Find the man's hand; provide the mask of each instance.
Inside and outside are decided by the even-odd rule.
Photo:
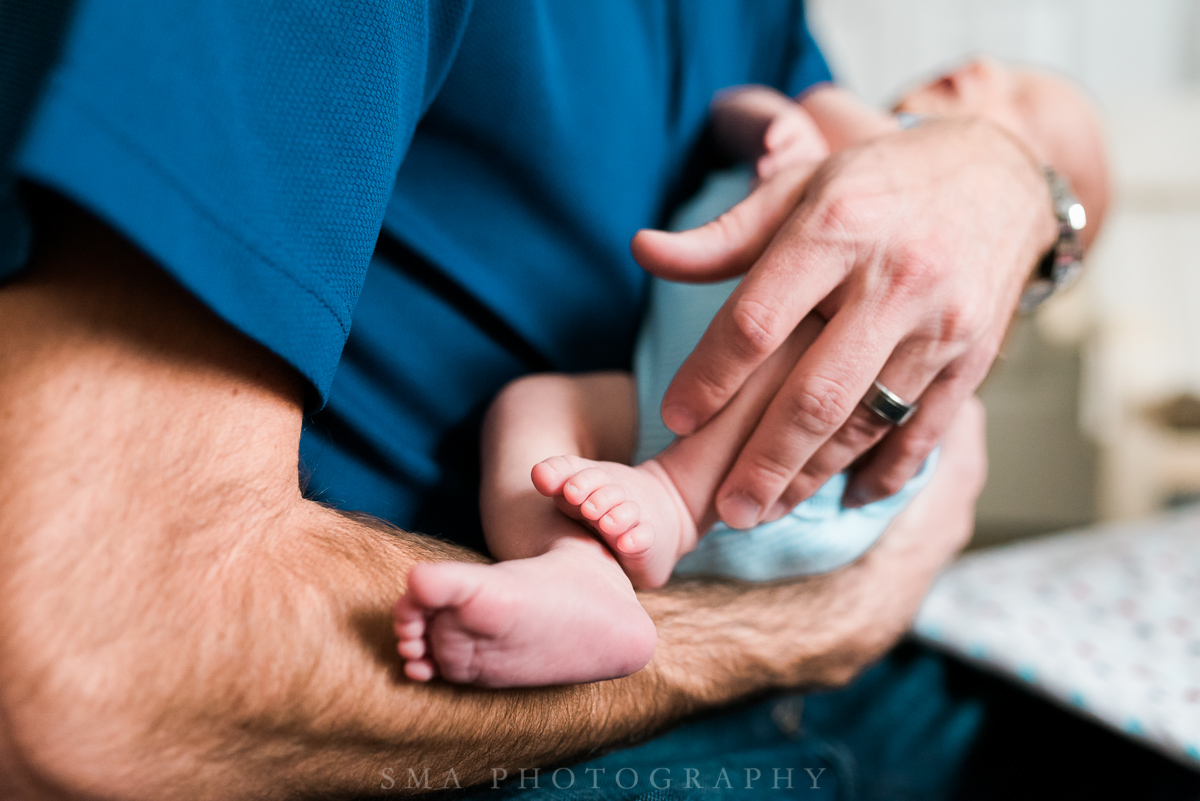
[[[740,646],[728,652],[735,666],[743,659],[756,666],[752,672],[768,675],[772,686],[801,686],[812,684],[811,670],[819,665],[822,684],[849,682],[862,668],[884,654],[909,627],[933,579],[969,539],[974,520],[974,503],[985,482],[987,469],[983,405],[973,396],[963,404],[945,435],[938,467],[931,482],[894,521],[879,542],[859,560],[838,571],[798,582],[744,585],[715,582],[685,582],[668,586],[667,591],[643,597],[656,602],[648,607],[660,627],[659,652],[675,650],[681,629],[663,626],[662,608],[678,608],[680,594],[692,587],[699,593],[710,632]],[[819,590],[804,603],[804,615],[778,613],[796,605],[800,588]],[[756,607],[767,612],[752,620],[745,617],[745,599],[753,598]],[[832,630],[813,625],[818,620],[837,621]],[[794,658],[799,647],[808,652],[804,660]],[[775,636],[762,636],[774,628]]]
[[[796,366],[717,492],[717,507],[725,522],[740,528],[779,517],[876,445],[849,485],[846,501],[855,506],[889,495],[911,478],[985,375],[994,358],[1032,266],[1053,241],[1055,230],[1048,189],[1035,160],[1019,142],[992,124],[978,119],[935,120],[912,130],[877,138],[832,157],[810,177],[805,167],[782,171],[716,222],[682,234],[640,231],[633,243],[634,256],[650,272],[670,280],[709,281],[746,273],[746,278],[721,309],[667,391],[662,408],[664,423],[678,434],[692,433],[729,401],[752,371],[785,340],[798,322],[814,309],[829,321],[820,336]],[[908,402],[920,401],[920,409],[903,428],[894,429],[860,403],[876,379]]]

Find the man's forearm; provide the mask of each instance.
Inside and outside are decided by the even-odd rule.
[[[644,737],[693,711],[773,687],[842,680],[895,636],[908,617],[887,609],[880,624],[870,587],[903,583],[887,558],[869,558],[845,572],[803,584],[757,587],[689,583],[643,596],[661,631],[658,654],[650,667],[626,679],[583,686],[504,692],[402,680],[390,630],[390,610],[412,565],[423,559],[476,558],[461,549],[349,517],[301,499],[296,484],[301,392],[288,370],[210,315],[119,240],[87,226],[45,258],[31,280],[0,290],[0,536],[0,733],[7,797],[228,798],[348,794],[379,789],[384,768],[403,765],[466,784],[491,778],[491,769],[551,764]],[[911,533],[896,539],[895,561],[921,587],[950,549],[923,545]]]
[[[864,653],[833,647],[866,612],[855,608],[867,570],[801,584],[754,588],[693,581],[644,598],[660,627],[661,651],[652,667],[621,681],[541,690],[497,692],[459,686],[410,684],[398,678],[388,613],[410,565],[420,558],[470,558],[466,552],[418,537],[385,531],[313,506],[296,518],[279,517],[279,527],[214,568],[202,549],[180,548],[178,565],[154,575],[142,564],[105,564],[104,576],[75,568],[76,590],[85,587],[66,631],[51,632],[57,621],[35,617],[30,621],[64,649],[47,654],[45,642],[32,651],[61,663],[47,671],[58,680],[14,709],[34,738],[35,771],[71,788],[149,799],[185,789],[189,798],[286,797],[379,789],[386,767],[468,784],[490,778],[495,767],[515,776],[520,768],[550,764],[646,737],[686,714],[776,686],[822,683],[847,678],[864,660]],[[107,647],[77,628],[111,629],[118,621],[122,636]],[[166,547],[152,538],[132,537],[111,544],[136,550]],[[897,632],[880,631],[876,652]],[[152,742],[167,745],[175,758],[166,760]],[[94,600],[121,598],[123,610]],[[42,588],[59,583],[55,576],[43,576]],[[98,698],[87,690],[97,680]]]
[[[382,787],[385,768],[404,778],[409,767],[439,783],[488,781],[497,769],[516,776],[520,769],[559,763],[651,735],[688,714],[775,687],[844,682],[897,637],[906,619],[866,601],[883,572],[870,562],[809,582],[755,587],[693,580],[644,597],[660,629],[660,651],[651,667],[619,681],[538,690],[494,691],[451,685],[415,685],[398,678],[388,612],[406,569],[415,559],[465,557],[459,550],[391,533],[317,509],[311,520],[276,534],[288,544],[268,549],[250,548],[215,572],[189,567],[131,585],[120,570],[84,583],[107,595],[125,594],[143,613],[117,647],[105,653],[72,627],[70,641],[85,641],[81,652],[48,655],[71,664],[69,675],[57,669],[56,696],[15,708],[45,726],[33,771],[71,789],[132,798],[160,798],[170,791],[194,798],[285,797],[365,792]],[[89,697],[88,686],[99,673],[100,697]],[[112,612],[100,605],[93,612],[102,618]],[[79,625],[105,624],[89,618]]]
[[[58,621],[21,603],[13,611],[30,612],[31,635],[48,639],[21,652],[57,662],[37,671],[56,680],[12,704],[36,773],[84,796],[86,790],[130,798],[160,798],[170,790],[192,798],[287,797],[379,789],[385,767],[469,783],[490,779],[494,767],[515,776],[520,769],[564,761],[645,737],[687,714],[777,686],[823,683],[845,679],[899,631],[882,629],[870,654],[849,635],[869,615],[858,602],[869,570],[863,568],[807,583],[759,588],[693,581],[644,597],[660,629],[660,653],[650,668],[620,681],[540,690],[490,691],[451,685],[415,685],[399,679],[388,613],[408,568],[419,558],[470,558],[466,552],[418,537],[395,534],[313,506],[224,560],[197,548],[179,548],[176,567],[106,561],[72,568],[74,601]],[[170,547],[156,537],[124,537],[110,544],[124,551]],[[38,678],[5,663],[5,679],[29,683]],[[60,584],[61,575],[37,575],[42,590]]]

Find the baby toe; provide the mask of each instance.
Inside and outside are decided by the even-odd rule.
[[[608,484],[601,487],[593,492],[580,506],[580,512],[588,520],[596,521],[602,518],[616,506],[626,500],[626,493],[620,485]]]
[[[398,599],[393,608],[394,625],[399,636],[401,627],[416,623],[423,627],[424,623],[425,611],[419,604],[410,592],[407,592]]]
[[[617,538],[616,543],[616,548],[622,555],[635,555],[644,553],[650,549],[654,541],[654,534],[653,527],[647,523],[641,523],[634,526]]]
[[[562,493],[564,498],[573,504],[580,505],[594,492],[601,487],[612,483],[613,479],[610,473],[602,467],[591,467],[580,471],[571,476],[563,486]]]
[[[409,619],[397,618],[394,622],[394,631],[399,640],[409,640],[418,638],[423,636],[425,628],[425,622],[423,616]]]
[[[639,522],[640,508],[635,501],[624,501],[611,509],[598,520],[598,526],[602,532],[611,536],[621,535],[628,531]]]
[[[422,638],[400,640],[397,648],[399,655],[407,660],[420,660],[426,655],[426,645]]]
[[[575,467],[566,456],[554,456],[535,464],[531,471],[531,478],[536,488],[541,493],[548,496],[552,496],[561,492],[564,483],[575,471]]]
[[[436,672],[432,662],[426,659],[417,659],[407,661],[404,666],[404,673],[412,680],[422,682],[431,680],[434,676]]]

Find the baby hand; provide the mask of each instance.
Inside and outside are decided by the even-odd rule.
[[[782,170],[802,164],[813,164],[824,160],[829,154],[829,147],[810,115],[799,104],[789,100],[788,105],[780,107],[768,126],[763,138],[764,155],[757,160],[756,169],[759,180],[767,180]]]
[[[715,96],[711,109],[713,129],[718,142],[738,158],[756,161],[759,180],[765,180],[785,169],[805,164],[814,165],[829,156],[829,146],[810,114],[794,99],[772,88],[761,85],[746,85],[723,90]]]

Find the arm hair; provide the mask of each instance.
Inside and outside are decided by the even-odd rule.
[[[291,369],[215,317],[122,239],[91,219],[69,225],[23,279],[0,290],[0,606],[0,796],[11,798],[231,799],[353,796],[379,789],[382,769],[416,767],[439,779],[452,768],[463,785],[492,779],[492,771],[565,762],[648,737],[694,712],[775,688],[843,682],[900,636],[929,581],[970,528],[958,515],[930,537],[922,519],[898,530],[855,567],[810,581],[761,586],[690,581],[642,596],[659,629],[659,651],[649,667],[625,679],[580,686],[502,691],[404,681],[395,653],[389,611],[417,561],[481,558],[471,551],[303,500],[298,490],[297,459],[303,388]],[[946,502],[968,515],[973,494],[957,492]]]

